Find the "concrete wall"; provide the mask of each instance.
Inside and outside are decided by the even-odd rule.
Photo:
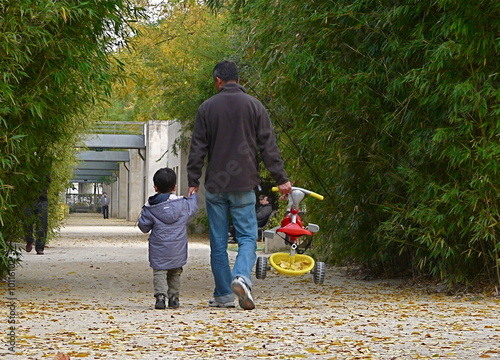
[[[118,192],[117,197],[119,202],[118,207],[118,212],[116,217],[124,219],[128,218],[127,217],[128,201],[128,173],[129,173],[128,169],[129,163],[120,163],[119,175],[117,181],[119,182],[118,187]]]
[[[177,120],[167,121],[153,120],[145,123],[143,131],[145,138],[146,149],[134,150],[129,150],[130,162],[120,163],[117,180],[110,188],[111,204],[110,215],[114,217],[123,218],[129,221],[135,221],[148,197],[154,194],[153,181],[153,175],[159,168],[168,167],[173,168],[177,175],[177,195],[186,195],[188,191],[187,174],[186,170],[188,157],[187,153],[174,154],[172,147],[176,139],[180,136],[181,125]],[[200,186],[200,209],[205,207],[204,189]]]
[[[110,185],[108,195],[110,195],[110,206],[109,213],[110,217],[114,217],[116,218],[118,217],[119,209],[119,205],[120,201],[119,196],[119,184],[120,184],[119,180],[117,180]]]
[[[130,158],[128,178],[128,200],[126,221],[136,221],[139,215],[144,202],[145,182],[143,152],[142,153],[138,150],[129,150],[130,154]]]
[[[183,153],[175,155],[172,148],[174,142],[176,138],[180,136],[181,126],[180,122],[174,120],[169,122],[167,128],[169,139],[173,139],[170,144],[170,148],[167,154],[167,166],[171,168],[176,172],[177,176],[177,195],[187,195],[188,189],[186,168],[188,155]]]
[[[173,145],[175,141],[181,134],[181,124],[178,120],[162,121],[154,120],[145,124],[146,147],[146,158],[145,162],[146,170],[146,195],[145,200],[154,193],[152,176],[159,168],[166,167],[172,168],[177,173],[177,195],[186,195],[188,191],[187,174],[186,168],[187,166],[188,154],[185,152],[175,154],[173,150]]]
[[[147,199],[147,198],[155,193],[153,185],[153,176],[158,169],[168,166],[167,161],[167,153],[169,150],[170,142],[176,139],[175,137],[169,138],[168,127],[169,121],[152,120],[146,123],[144,127],[144,132],[146,145],[145,162],[145,180],[144,203]]]

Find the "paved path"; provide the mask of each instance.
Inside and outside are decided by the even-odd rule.
[[[477,296],[451,297],[403,287],[379,281],[358,281],[344,276],[342,269],[328,268],[324,286],[315,285],[310,275],[291,277],[269,271],[266,279],[255,281],[253,292],[258,307],[250,312],[239,309],[211,309],[205,305],[211,297],[213,282],[209,268],[209,249],[205,238],[190,238],[190,258],[182,277],[181,308],[174,310],[153,310],[152,273],[147,261],[147,238],[132,223],[114,219],[104,220],[97,214],[72,214],[57,239],[52,240],[44,256],[24,252],[22,265],[15,270],[13,293],[15,300],[9,300],[7,292],[2,299],[1,326],[9,332],[15,344],[15,352],[9,351],[5,337],[0,352],[7,359],[53,359],[57,352],[68,354],[71,358],[102,359],[298,359],[428,359],[432,358],[463,359],[500,358],[500,299]],[[9,330],[8,319],[15,319],[13,330]],[[236,252],[230,251],[230,258],[234,259]],[[12,308],[14,317],[8,316]]]

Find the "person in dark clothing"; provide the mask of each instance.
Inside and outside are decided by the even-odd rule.
[[[151,231],[148,248],[150,265],[153,269],[153,277],[154,295],[156,299],[155,309],[166,309],[166,298],[168,298],[168,308],[179,308],[180,278],[183,268],[187,261],[188,247],[188,239],[186,225],[189,219],[197,211],[197,195],[193,194],[190,198],[175,195],[176,183],[176,174],[171,168],[162,168],[157,171],[153,177],[154,187],[156,194],[148,198],[148,202],[144,205],[138,220],[138,225],[141,231],[145,233]]]
[[[278,186],[280,193],[287,194],[291,192],[291,184],[287,176],[276,141],[274,131],[265,107],[255,98],[247,94],[245,88],[239,84],[238,70],[234,62],[222,61],[215,66],[212,75],[218,93],[207,100],[199,107],[194,126],[187,166],[189,190],[188,195],[198,191],[199,183],[206,156],[208,160],[205,176],[206,206],[210,229],[211,267],[215,282],[214,298],[209,301],[210,307],[234,307],[234,295],[238,296],[239,304],[245,310],[255,309],[255,305],[251,293],[251,273],[256,259],[257,237],[257,222],[255,212],[256,199],[253,189],[258,186],[260,181],[258,159],[259,155]],[[238,254],[231,272],[227,251],[229,220],[230,215],[237,233]]]
[[[272,213],[272,206],[268,200],[268,197],[265,195],[260,195],[259,198],[259,205],[257,206],[256,213],[257,221],[259,229],[260,228],[264,227],[267,223],[269,218]]]
[[[267,223],[273,211],[272,206],[268,200],[268,197],[265,195],[259,195],[259,204],[256,209],[256,213],[257,223],[259,230],[264,227]],[[236,231],[232,223],[229,227],[229,237],[228,243],[233,244],[237,243],[236,236]]]
[[[25,209],[24,214],[24,219],[23,221],[24,225],[26,248],[25,248],[27,252],[31,252],[33,248],[33,244],[35,244],[35,250],[37,255],[43,255],[48,233],[48,190],[50,183],[50,176],[46,175],[46,184],[43,184],[43,190],[35,203]],[[35,240],[34,233],[36,236],[36,242]]]
[[[31,252],[33,248],[33,244],[35,243],[36,255],[43,255],[48,232],[48,201],[46,196],[40,196],[37,202],[33,204],[25,210],[25,219],[24,223],[25,229],[26,252]],[[36,242],[35,239],[34,234],[36,234]]]

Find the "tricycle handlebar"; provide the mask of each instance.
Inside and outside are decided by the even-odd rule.
[[[292,191],[294,190],[298,190],[303,192],[304,194],[309,195],[319,200],[323,200],[324,198],[324,196],[309,190],[304,189],[299,187],[292,187]],[[272,191],[278,192],[280,188],[276,187],[272,187]]]

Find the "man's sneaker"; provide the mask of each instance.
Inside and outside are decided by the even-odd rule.
[[[211,299],[208,304],[210,306],[208,307],[226,308],[235,308],[234,301],[223,303],[218,302],[214,299]]]
[[[156,296],[155,310],[156,309],[165,309],[166,307],[165,299],[165,295],[161,294],[160,294]]]
[[[177,297],[173,297],[168,299],[168,308],[175,309],[179,308],[179,298]]]
[[[251,293],[251,288],[247,285],[242,277],[236,276],[233,280],[231,284],[231,288],[232,290],[238,298],[240,307],[246,310],[251,310],[255,308],[255,305]]]

